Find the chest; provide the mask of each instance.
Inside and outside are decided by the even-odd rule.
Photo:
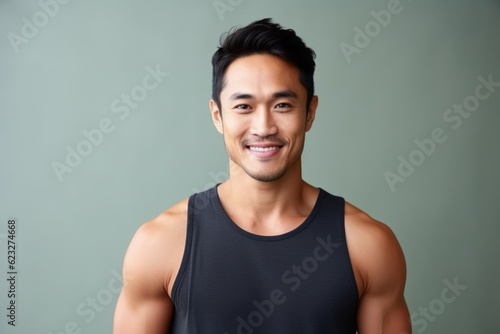
[[[272,326],[295,319],[302,324],[320,324],[331,326],[339,319],[349,322],[354,320],[357,297],[357,292],[345,245],[329,235],[284,241],[282,242],[260,242],[237,240],[219,242],[215,239],[194,240],[190,253],[190,259],[175,301],[176,312],[187,315],[200,315],[209,323],[226,324],[228,334],[231,327],[236,328],[244,323],[250,326]]]

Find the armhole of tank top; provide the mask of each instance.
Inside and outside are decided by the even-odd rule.
[[[176,304],[177,299],[181,284],[184,278],[184,274],[189,261],[191,249],[192,240],[193,222],[193,209],[194,195],[188,199],[187,222],[186,237],[183,255],[178,272],[172,287],[172,292],[171,299],[174,304]]]
[[[359,301],[359,293],[355,277],[354,270],[350,256],[347,241],[345,226],[345,199],[339,196],[339,218],[341,222],[339,226],[341,230],[341,237],[345,245],[343,248],[345,259],[350,270],[349,271],[350,281],[354,291],[354,303],[355,311],[357,312],[358,305]]]

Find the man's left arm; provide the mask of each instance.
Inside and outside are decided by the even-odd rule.
[[[373,228],[369,229],[369,237],[364,244],[364,252],[363,267],[365,288],[360,298],[357,320],[358,326],[358,334],[411,334],[411,322],[404,295],[404,291],[406,279],[406,264],[402,250],[395,236],[389,227],[379,222],[373,222]]]

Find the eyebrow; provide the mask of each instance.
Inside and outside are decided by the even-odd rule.
[[[291,90],[283,90],[276,92],[272,95],[273,99],[282,98],[297,98],[297,94]],[[251,99],[256,98],[252,95],[247,93],[244,93],[236,92],[229,97],[230,100],[249,99]]]

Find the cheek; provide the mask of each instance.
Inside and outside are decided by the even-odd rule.
[[[290,138],[288,139],[291,140],[293,149],[298,149],[303,146],[305,139],[305,125],[303,124],[300,125],[296,124],[294,128],[289,130],[286,135]]]
[[[230,116],[223,119],[223,123],[225,130],[235,134],[243,133],[249,129],[251,123],[250,121],[250,117],[246,117],[242,115],[227,115]]]
[[[280,128],[285,132],[289,134],[292,138],[299,138],[304,136],[306,129],[306,125],[305,121],[306,120],[301,117],[297,119],[288,120],[290,121],[285,124],[283,122],[284,126]]]
[[[242,139],[246,132],[247,127],[246,126],[243,122],[239,121],[235,121],[234,119],[224,119],[223,126],[224,135],[226,139],[231,141],[234,140],[238,141]]]

